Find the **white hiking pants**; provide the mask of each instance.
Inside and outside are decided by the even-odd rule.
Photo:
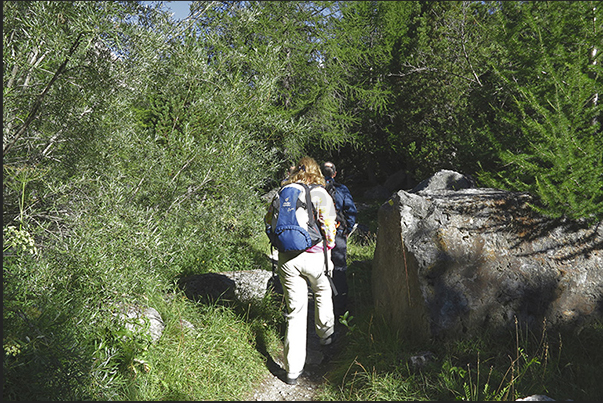
[[[287,307],[287,324],[284,343],[285,369],[291,379],[299,376],[303,370],[306,357],[308,289],[307,278],[314,293],[315,303],[314,315],[315,321],[315,331],[320,338],[328,338],[334,331],[335,322],[332,301],[332,290],[328,279],[325,273],[325,267],[324,252],[318,253],[303,252],[298,255],[287,253],[279,253],[278,265],[280,278]],[[330,255],[327,261],[331,264]]]

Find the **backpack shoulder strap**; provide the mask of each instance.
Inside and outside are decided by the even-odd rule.
[[[337,191],[337,187],[339,184],[333,180],[329,182],[328,182],[325,188],[330,195],[334,198],[334,196]]]
[[[306,207],[308,211],[308,215],[309,219],[308,223],[308,227],[316,225],[316,214],[314,206],[311,199],[311,193],[310,195],[311,187],[304,183],[300,183],[304,188],[305,189],[306,197]]]

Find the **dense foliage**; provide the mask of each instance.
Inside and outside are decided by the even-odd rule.
[[[168,387],[136,384],[136,369],[149,342],[130,335],[116,322],[114,313],[124,304],[159,305],[166,315],[177,315],[179,305],[166,304],[165,296],[179,295],[174,284],[182,275],[263,267],[262,194],[274,187],[286,168],[304,154],[335,161],[344,176],[360,184],[380,184],[393,172],[404,169],[418,182],[444,167],[475,176],[484,185],[534,193],[540,202],[533,207],[548,215],[597,222],[603,219],[603,168],[600,94],[602,86],[600,47],[603,40],[599,2],[330,2],[247,2],[193,1],[189,18],[176,22],[159,2],[117,1],[4,1],[3,6],[3,396],[12,399],[137,399],[136,389],[154,390],[151,397],[183,398]],[[190,394],[191,398],[216,399],[216,395]],[[229,342],[246,342],[246,336]]]

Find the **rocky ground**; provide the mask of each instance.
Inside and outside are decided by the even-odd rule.
[[[332,359],[336,355],[341,343],[337,342],[343,335],[346,329],[343,325],[337,324],[334,344],[327,346],[321,346],[314,330],[314,298],[309,297],[308,309],[307,346],[306,364],[304,368],[304,372],[298,379],[297,385],[288,385],[282,380],[286,375],[283,362],[282,351],[278,356],[269,358],[267,364],[270,374],[257,388],[247,400],[252,401],[308,401],[315,400],[320,387],[325,381],[325,377]]]

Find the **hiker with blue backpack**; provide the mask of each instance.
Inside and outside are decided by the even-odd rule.
[[[332,302],[332,288],[331,277],[333,268],[329,251],[335,246],[336,224],[336,213],[333,201],[325,188],[325,180],[317,163],[313,158],[306,156],[299,161],[286,180],[282,182],[280,191],[273,200],[265,217],[266,231],[272,245],[278,248],[278,275],[282,286],[287,310],[286,317],[287,323],[284,344],[284,360],[286,375],[285,382],[294,386],[303,371],[306,357],[308,293],[308,283],[313,291],[315,303],[314,312],[315,330],[323,346],[331,343],[335,325],[335,320]]]
[[[333,295],[333,301],[335,317],[343,316],[347,310],[347,301],[348,287],[346,274],[347,268],[347,241],[348,237],[353,230],[356,223],[357,210],[351,194],[348,188],[344,185],[335,181],[337,171],[335,166],[332,162],[328,161],[322,164],[322,172],[325,178],[326,184],[326,188],[333,198],[337,214],[337,229],[336,233],[335,246],[331,253],[332,261],[334,265],[333,278],[334,285],[338,292],[337,295]]]

